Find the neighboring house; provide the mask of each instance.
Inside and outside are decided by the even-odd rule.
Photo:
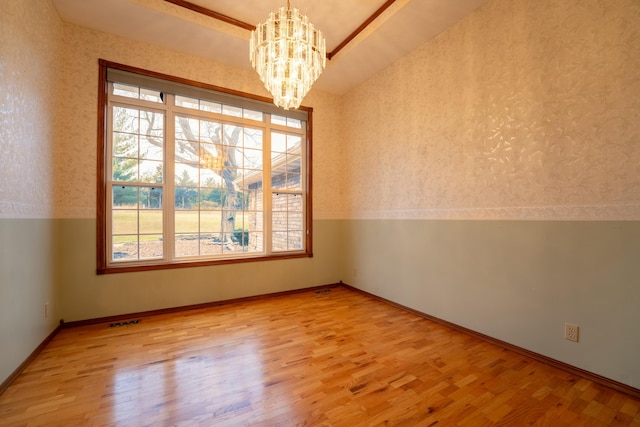
[[[300,148],[297,147],[297,157],[294,152],[278,154],[272,161],[272,187],[273,191],[272,208],[273,216],[272,220],[274,232],[272,246],[274,251],[302,248],[304,227],[303,218],[303,196],[291,192],[302,188],[300,155]],[[257,171],[244,177],[244,185],[249,191],[248,230],[260,230],[262,220],[261,216],[264,209],[264,196],[261,171]],[[249,233],[249,250],[258,250],[263,247],[263,233]],[[287,213],[295,210],[295,214]],[[279,194],[278,190],[284,191]]]

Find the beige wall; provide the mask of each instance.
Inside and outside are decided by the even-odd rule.
[[[57,91],[56,69],[59,63],[62,38],[62,27],[54,7],[47,1],[0,0],[0,257],[0,372],[0,384],[14,371],[55,327],[62,314],[56,280],[56,227],[52,219],[54,210],[52,161],[55,142]],[[44,304],[49,302],[48,319],[44,315]]]
[[[53,210],[53,155],[56,107],[60,103],[56,96],[57,85],[56,73],[59,63],[61,49],[62,27],[54,7],[47,1],[26,2],[18,0],[2,0],[0,58],[0,139],[2,146],[0,153],[0,168],[2,175],[0,182],[0,218],[51,218]]]
[[[345,96],[345,154],[347,158],[344,218],[592,219],[640,219],[640,3],[635,0],[508,1],[493,0],[460,23],[419,48]]]
[[[406,56],[344,97],[345,181],[342,211],[344,248],[343,281],[407,306],[636,387],[640,386],[640,341],[636,329],[640,322],[640,265],[638,261],[640,233],[640,2],[633,0],[510,1],[493,0],[463,21]],[[562,339],[565,321],[581,326],[581,341],[577,344]]]

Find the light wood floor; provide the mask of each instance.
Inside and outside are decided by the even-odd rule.
[[[122,426],[172,425],[187,426],[231,426],[254,425],[277,426],[317,425],[328,426],[392,425],[413,426],[477,426],[492,425],[591,426],[640,425],[640,401],[533,360],[431,322],[348,289],[337,287],[326,293],[309,292],[144,318],[136,325],[111,328],[106,324],[63,329],[16,381],[0,397],[0,426],[58,426],[99,425]]]

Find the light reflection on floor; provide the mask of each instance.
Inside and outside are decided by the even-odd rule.
[[[221,343],[216,347],[215,356],[195,353],[179,355],[166,355],[144,365],[132,366],[125,360],[120,360],[114,372],[113,389],[113,422],[118,423],[146,425],[156,417],[164,422],[184,420],[203,420],[250,406],[252,401],[262,401],[264,391],[262,362],[257,341],[238,343]],[[213,396],[221,397],[212,405],[203,405],[203,402],[211,402]],[[150,402],[164,402],[148,408]],[[167,414],[168,409],[175,413]]]

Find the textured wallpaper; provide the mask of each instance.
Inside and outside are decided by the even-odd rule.
[[[49,0],[3,0],[0,15],[0,218],[51,218],[54,211],[53,155],[54,137],[56,122],[56,105],[60,104],[56,97],[56,73],[61,45],[62,25],[55,10]]]
[[[417,49],[342,98],[313,90],[303,104],[314,107],[314,218],[389,218],[640,219],[640,2],[636,0],[585,0],[519,2],[494,0],[452,28]],[[63,23],[48,0],[3,0],[0,66],[0,139],[4,145],[0,155],[0,217],[95,217],[97,68],[101,58],[266,96],[258,77],[251,70],[239,70],[222,64]]]
[[[64,102],[60,103],[61,115],[61,124],[56,140],[56,216],[64,218],[92,218],[96,216],[97,101],[98,63],[99,58],[259,95],[269,96],[254,70],[241,70],[201,58],[164,49],[153,45],[125,39],[70,24],[64,24],[64,61],[59,73]],[[313,162],[314,180],[328,183],[313,188],[315,218],[321,219],[323,212],[335,212],[336,198],[333,167],[340,142],[335,124],[339,120],[340,100],[338,96],[312,91],[302,104],[314,107]]]
[[[544,0],[528,1],[494,0],[345,96],[344,193],[341,218],[590,219],[640,219],[640,0]]]

